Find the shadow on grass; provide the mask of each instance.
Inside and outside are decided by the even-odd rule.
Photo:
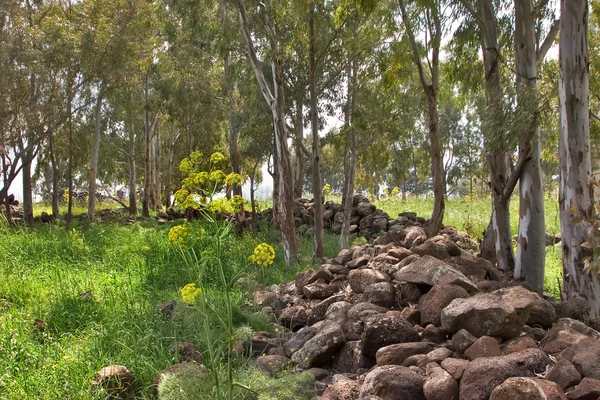
[[[92,299],[83,299],[79,297],[65,297],[53,303],[47,316],[47,321],[48,325],[52,331],[59,334],[70,333],[74,333],[91,325],[101,323],[104,319],[105,315],[101,306]]]

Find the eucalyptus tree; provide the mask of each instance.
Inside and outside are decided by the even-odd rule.
[[[446,193],[446,187],[441,140],[439,130],[439,114],[438,105],[440,70],[440,51],[443,32],[442,22],[444,10],[442,2],[438,0],[428,1],[424,8],[416,7],[416,13],[423,15],[422,21],[417,21],[417,19],[408,13],[405,0],[399,0],[403,22],[412,49],[413,61],[417,68],[427,104],[428,112],[428,122],[430,151],[434,193],[434,210],[426,229],[427,235],[431,237],[436,235],[442,227],[445,207],[444,197]],[[414,33],[413,22],[419,22],[424,25],[424,29],[428,38],[425,47],[427,63],[427,72],[422,61],[422,56]]]
[[[583,298],[590,304],[592,317],[600,317],[600,281],[597,274],[597,269],[590,260],[586,262],[582,243],[587,240],[595,214],[593,196],[590,186],[591,178],[591,167],[589,125],[589,72],[587,63],[588,55],[588,0],[561,0],[561,9],[559,51],[560,74],[559,85],[559,115],[560,119],[559,150],[560,169],[561,173],[559,202],[562,240],[563,278],[562,295],[563,299]]]
[[[542,292],[544,283],[545,240],[544,193],[542,176],[539,120],[540,110],[538,88],[538,63],[541,63],[554,40],[558,29],[558,21],[554,20],[545,38],[540,43],[541,33],[538,28],[542,23],[536,17],[547,11],[535,6],[533,0],[514,0],[515,24],[514,36],[515,44],[515,58],[518,110],[517,111],[524,132],[521,136],[519,144],[519,161],[524,160],[519,180],[520,211],[519,216],[519,230],[516,261],[514,275],[515,279],[525,279],[537,292]]]
[[[249,59],[262,94],[270,109],[273,121],[275,149],[274,155],[276,179],[275,183],[278,194],[278,207],[275,211],[276,225],[280,228],[282,235],[282,241],[286,263],[291,264],[296,262],[298,255],[298,246],[293,213],[293,176],[289,151],[287,144],[287,139],[284,112],[285,108],[284,87],[284,79],[281,67],[281,47],[276,28],[272,20],[273,4],[272,0],[267,0],[262,12],[264,18],[269,52],[271,57],[271,65],[273,76],[273,86],[269,85],[262,70],[248,21],[246,7],[243,0],[237,0],[236,3],[239,13],[240,24],[246,45]]]

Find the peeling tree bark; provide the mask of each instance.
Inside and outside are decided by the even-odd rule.
[[[349,248],[349,241],[354,189],[354,182],[356,170],[357,160],[356,135],[352,120],[354,114],[356,101],[357,69],[356,62],[353,62],[351,67],[348,67],[347,76],[347,97],[345,115],[345,126],[347,130],[347,151],[345,161],[345,176],[342,202],[344,207],[343,212],[342,230],[340,236],[340,248],[345,249]]]
[[[312,142],[312,185],[314,200],[313,210],[314,228],[314,245],[313,260],[318,261],[324,256],[323,237],[324,234],[323,223],[322,184],[320,169],[320,154],[318,130],[318,105],[316,81],[317,80],[315,42],[314,11],[314,2],[309,5],[309,15],[308,19],[309,31],[309,86],[311,102],[311,120]]]
[[[524,111],[520,114],[527,117],[525,129],[534,133],[525,132],[519,146],[519,157],[526,159],[519,181],[519,194],[520,198],[518,246],[514,274],[514,279],[525,279],[536,292],[542,293],[544,285],[545,245],[545,227],[543,190],[541,164],[541,154],[539,140],[540,130],[538,122],[537,62],[534,6],[532,0],[515,0],[515,40],[517,96],[519,109]]]
[[[591,175],[591,166],[589,124],[589,102],[588,19],[588,0],[561,0],[561,14],[559,60],[560,67],[559,90],[559,103],[560,133],[559,138],[560,188],[559,200],[562,243],[563,273],[562,299],[581,298],[587,300],[591,307],[591,317],[600,317],[600,281],[594,271],[584,271],[584,256],[581,244],[586,240],[590,226],[589,219],[594,217],[593,193],[590,187]]]

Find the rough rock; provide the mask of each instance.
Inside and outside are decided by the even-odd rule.
[[[579,373],[584,377],[586,377],[600,380],[600,340],[591,338],[587,338],[582,340],[574,346],[574,356],[571,361]]]
[[[424,326],[431,324],[437,326],[441,326],[441,311],[455,299],[458,298],[467,298],[469,295],[466,290],[459,286],[442,284],[439,284],[432,287],[430,291],[421,297],[418,307],[421,319],[421,325]]]
[[[456,351],[462,353],[474,343],[478,338],[465,329],[461,329],[452,336],[452,344]]]
[[[554,308],[551,303],[544,299],[540,295],[534,294],[535,299],[527,321],[527,325],[531,326],[538,325],[544,328],[551,327],[556,320],[556,313]]]
[[[376,270],[366,269],[358,269],[350,271],[348,275],[348,281],[351,288],[354,293],[363,293],[366,288],[371,285],[377,283],[390,281],[390,277],[382,272]]]
[[[431,256],[437,259],[441,260],[449,258],[448,252],[445,246],[441,244],[436,243],[430,240],[428,240],[421,244],[412,248],[412,252],[421,256],[425,256],[426,255]]]
[[[545,377],[545,378],[558,384],[561,388],[566,389],[573,386],[576,386],[582,379],[581,375],[573,365],[572,363],[564,359],[560,359],[548,372]]]
[[[496,357],[480,358],[470,362],[463,374],[460,387],[460,398],[471,400],[487,400],[493,389],[511,377],[534,377],[536,373],[542,373],[551,362],[548,356],[542,351],[538,349],[529,349],[524,351],[503,356]]]
[[[483,336],[477,340],[465,351],[465,355],[470,361],[474,360],[478,358],[489,357],[495,357],[503,355],[498,342],[495,338],[488,336]]]
[[[265,355],[257,358],[254,362],[254,367],[259,369],[269,374],[270,375],[274,375],[279,372],[288,368],[290,361],[287,357],[282,356],[278,355]]]
[[[455,358],[447,358],[441,362],[441,367],[445,370],[459,383],[465,370],[469,364],[469,361],[467,360]]]
[[[376,353],[376,362],[378,366],[389,365],[401,365],[407,358],[416,354],[425,354],[433,350],[433,344],[425,342],[411,342],[409,343],[404,343],[394,344],[380,348]]]
[[[366,300],[371,303],[384,307],[389,308],[395,305],[396,301],[396,291],[392,283],[388,282],[380,282],[369,285],[365,288],[364,292]]]
[[[370,368],[374,363],[372,359],[364,355],[362,351],[362,345],[361,341],[349,341],[344,344],[336,355],[333,360],[333,367],[336,371],[344,373],[353,373],[362,368]]]
[[[426,400],[449,400],[458,398],[459,388],[457,381],[446,371],[440,367],[437,363],[431,362],[426,367],[426,372],[427,376],[423,385],[423,390]]]
[[[357,381],[345,378],[341,379],[337,378],[333,384],[328,386],[321,397],[319,397],[319,400],[357,400],[360,390],[360,386]]]
[[[527,290],[518,286],[487,293],[482,293],[466,299],[461,298],[453,300],[441,313],[442,328],[452,333],[464,328],[476,336],[495,336],[508,339],[518,336],[527,320],[535,297]]]
[[[279,319],[282,325],[290,329],[295,330],[308,324],[309,316],[309,311],[304,307],[299,305],[295,305],[283,309],[279,315]]]
[[[366,376],[360,391],[360,397],[361,399],[371,395],[379,396],[383,400],[394,400],[398,399],[409,400],[426,400],[423,391],[423,386],[424,380],[423,376],[405,367],[392,365],[377,367],[370,371]]]
[[[292,355],[292,360],[304,369],[308,369],[314,367],[321,367],[331,360],[338,350],[346,342],[346,337],[341,325],[337,324],[330,324],[304,343],[304,345]]]
[[[463,288],[472,293],[479,291],[475,285],[461,272],[452,267],[448,264],[431,256],[426,255],[402,268],[395,276],[396,280],[400,282],[409,282],[433,286],[437,284],[452,284]]]
[[[571,390],[567,391],[566,395],[569,400],[597,400],[600,396],[600,380],[589,378],[583,378],[581,382]]]
[[[415,342],[420,340],[419,336],[413,325],[406,320],[387,313],[385,314],[376,314],[370,317],[367,322],[362,336],[363,350],[364,354],[371,357],[375,357],[378,349],[389,345],[398,343]]]
[[[490,396],[490,400],[506,400],[510,399],[527,400],[566,400],[566,397],[562,389],[554,383],[543,379],[535,378],[513,377],[509,378],[493,390]]]

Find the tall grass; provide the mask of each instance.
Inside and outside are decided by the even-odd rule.
[[[183,306],[173,319],[167,319],[158,312],[158,304],[179,298],[179,289],[189,282],[193,274],[181,259],[176,248],[167,241],[168,226],[146,223],[127,226],[107,224],[78,225],[69,233],[60,225],[46,225],[33,228],[16,228],[0,227],[0,352],[0,399],[89,399],[102,398],[102,393],[92,390],[90,383],[95,372],[105,366],[113,364],[125,365],[135,374],[141,398],[151,398],[150,385],[157,373],[177,361],[173,349],[177,342],[188,341],[196,344],[205,352],[205,339],[194,318]],[[268,284],[292,278],[298,269],[306,267],[311,257],[311,237],[303,238],[301,242],[303,264],[292,270],[284,266],[277,234],[266,230],[257,237],[246,235],[231,242],[228,252],[235,257],[247,257],[258,243],[268,241],[274,243],[278,254],[273,267],[265,271],[264,282]],[[243,307],[248,295],[237,288],[234,294],[234,324],[257,331],[270,329],[266,319]],[[36,318],[45,321],[48,326],[47,332],[38,332],[33,328]],[[328,251],[331,256],[337,251],[335,237],[328,236]],[[79,295],[87,291],[92,292],[89,299]],[[217,305],[221,300],[218,293],[213,293]],[[247,368],[242,361],[238,368]]]

